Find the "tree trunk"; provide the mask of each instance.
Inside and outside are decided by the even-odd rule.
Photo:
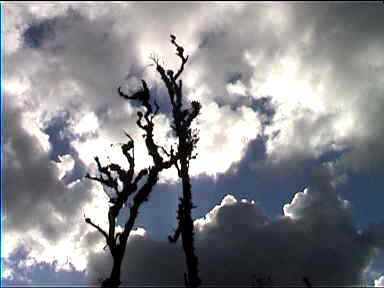
[[[113,257],[113,267],[109,278],[105,279],[102,283],[102,288],[117,288],[119,287],[121,283],[120,278],[121,267],[123,256],[123,255],[118,254],[114,256]]]
[[[185,278],[186,284],[185,282],[186,287],[196,288],[200,286],[201,281],[198,275],[198,260],[195,254],[194,245],[194,234],[193,229],[194,229],[192,217],[191,212],[193,204],[192,203],[192,197],[191,186],[187,162],[184,160],[181,164],[181,177],[182,179],[184,212],[181,231],[182,241],[184,251],[186,256],[187,274]]]
[[[128,238],[132,230],[138,215],[141,204],[146,201],[150,194],[153,188],[156,184],[158,180],[158,175],[160,170],[157,168],[152,168],[149,173],[147,181],[137,194],[135,196],[133,200],[133,204],[130,209],[130,214],[129,218],[124,227],[124,231],[119,238],[119,244],[114,248],[111,251],[113,258],[113,265],[110,277],[104,280],[101,287],[104,288],[115,288],[119,287],[121,283],[120,278],[121,270],[121,266],[127,244]]]

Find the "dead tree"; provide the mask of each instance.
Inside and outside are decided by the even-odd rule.
[[[198,264],[198,259],[195,253],[194,246],[194,229],[191,211],[194,207],[192,201],[192,195],[191,182],[189,172],[189,164],[191,160],[196,158],[196,152],[194,155],[194,150],[199,139],[198,135],[198,131],[191,127],[193,120],[199,115],[201,108],[200,102],[192,101],[190,108],[185,108],[183,103],[182,80],[179,79],[184,70],[184,67],[188,60],[189,56],[184,56],[184,48],[177,44],[175,35],[171,35],[171,42],[176,48],[176,54],[181,60],[181,64],[176,73],[172,70],[165,70],[159,63],[158,59],[153,57],[157,71],[166,87],[172,107],[172,123],[171,127],[174,134],[178,140],[177,153],[178,157],[174,164],[177,170],[182,183],[182,194],[177,213],[178,225],[173,236],[169,236],[169,241],[175,243],[181,235],[181,238],[186,260],[187,271],[184,275],[185,283],[185,287],[198,287],[202,284],[199,277]]]
[[[137,114],[137,120],[136,124],[144,131],[145,142],[148,154],[152,157],[153,163],[149,168],[135,172],[135,165],[134,141],[130,135],[126,133],[129,141],[121,146],[122,153],[125,157],[128,163],[128,170],[123,169],[122,167],[114,163],[103,166],[98,157],[95,157],[96,164],[100,175],[95,177],[88,174],[85,176],[89,179],[99,182],[104,186],[114,190],[110,199],[111,205],[108,212],[108,219],[109,227],[108,231],[103,230],[100,226],[92,222],[89,217],[84,220],[102,234],[113,259],[113,266],[109,277],[102,282],[102,287],[117,287],[121,284],[120,277],[121,266],[125,251],[128,238],[133,228],[138,215],[140,206],[147,200],[153,188],[157,182],[159,174],[162,170],[167,169],[176,164],[177,160],[177,155],[173,150],[167,151],[162,147],[157,145],[154,141],[154,125],[153,120],[160,108],[154,100],[155,110],[150,102],[150,93],[144,80],[142,80],[142,89],[131,95],[125,95],[119,87],[118,91],[119,95],[125,99],[139,101],[141,106],[145,109],[145,115],[140,110]],[[121,233],[116,233],[116,220],[121,210],[129,201],[129,216]],[[145,178],[144,184],[140,185],[140,180]]]

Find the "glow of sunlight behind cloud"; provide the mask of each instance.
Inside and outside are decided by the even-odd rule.
[[[80,135],[86,133],[92,133],[96,132],[99,127],[99,122],[97,117],[95,113],[93,112],[89,112],[91,113],[87,113],[77,122],[79,123],[74,123],[74,127],[73,128],[75,133],[80,134]]]
[[[300,67],[298,61],[292,57],[287,56],[273,65],[271,73],[267,77],[264,83],[259,83],[256,95],[271,95],[274,101],[276,101],[278,106],[283,106],[284,111],[290,112],[297,108],[297,107],[304,108],[314,109],[319,112],[324,111],[325,107],[321,97],[323,90],[321,83],[315,85],[307,78],[306,80],[305,75],[299,75]]]
[[[228,170],[231,164],[240,160],[243,155],[248,143],[259,135],[261,128],[258,114],[250,108],[244,106],[234,111],[229,106],[219,107],[215,102],[204,106],[204,112],[200,115],[198,128],[200,131],[200,140],[197,145],[198,159],[191,161],[191,174],[196,175],[200,173],[206,173],[213,176],[217,173],[222,173]]]
[[[67,155],[69,154],[61,156],[60,155],[58,156],[59,160],[58,164],[57,162],[56,164],[59,170],[59,179],[62,179],[66,174],[66,173],[70,171],[74,168],[75,162],[71,155]]]

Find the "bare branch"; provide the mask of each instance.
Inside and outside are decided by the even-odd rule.
[[[150,61],[151,59],[157,67],[159,64],[159,59],[158,55],[157,55],[153,53],[151,53],[149,59],[150,57]]]
[[[197,159],[198,153],[193,154],[195,155],[191,155],[189,159]]]
[[[174,77],[175,82],[182,73],[184,69],[184,67],[188,60],[189,56],[184,56],[184,48],[176,43],[176,37],[173,35],[171,35],[171,42],[176,48],[177,53],[176,54],[181,60],[181,65],[178,71]]]
[[[171,156],[169,152],[167,151],[166,150],[164,147],[160,146],[161,149],[164,153],[166,155],[169,157]]]
[[[148,170],[146,169],[142,169],[135,178],[134,180],[134,184],[138,185],[137,184],[142,178],[148,174]]]
[[[85,218],[85,222],[88,224],[89,224],[99,231],[106,239],[108,244],[109,241],[108,240],[108,234],[99,226],[93,223],[90,218]]]
[[[115,172],[118,174],[120,180],[124,178],[125,178],[127,171],[125,171],[122,167],[121,169],[120,165],[113,163],[112,163],[108,165],[109,170]]]
[[[116,179],[112,177],[110,170],[109,172],[110,167],[108,166],[104,167],[102,166],[98,157],[95,157],[95,160],[97,164],[99,172],[101,174],[99,178],[91,177],[87,177],[89,178],[100,182],[108,187],[112,188],[116,191],[117,195],[119,193],[118,188],[118,184]],[[102,176],[103,174],[107,176],[107,179],[104,179]]]
[[[169,235],[168,238],[169,242],[172,243],[176,243],[181,234],[181,229],[180,225],[179,225],[176,230],[175,230],[173,235]]]
[[[122,92],[120,85],[118,88],[118,92],[120,96],[121,97],[128,100],[130,99],[130,96]]]
[[[114,188],[116,192],[117,186],[117,182],[116,185],[115,187],[115,182],[112,181],[112,183],[109,179],[105,179],[100,176],[101,177],[96,177],[89,175],[91,174],[86,174],[86,176],[85,177],[91,180],[93,180],[99,182],[104,185],[110,188]]]
[[[137,125],[142,129],[146,131],[147,131],[147,126],[145,126],[141,123],[143,116],[142,112],[140,111],[137,112],[138,120],[136,122]]]
[[[120,238],[121,243],[125,244],[137,218],[139,209],[142,203],[147,201],[148,197],[158,180],[158,173],[162,170],[160,166],[156,166],[150,168],[148,172],[148,176],[147,180],[143,186],[139,190],[135,195],[132,206],[130,208],[130,214],[128,219],[124,226],[123,232]]]
[[[134,140],[133,139],[130,135],[130,134],[125,131],[124,130],[125,135],[129,138],[132,143],[134,143]]]
[[[174,79],[177,80],[179,76],[180,76],[184,69],[184,67],[188,60],[189,56],[188,56],[185,58],[184,59],[181,55],[180,57],[182,58],[182,62],[181,66],[175,76]]]
[[[167,74],[162,66],[158,62],[155,62],[156,66],[156,69],[160,75],[162,80],[167,88],[168,92],[171,102],[172,106],[174,106],[174,102],[175,92],[173,88],[172,81],[171,82],[167,75]]]
[[[176,162],[175,160],[175,164],[174,164],[178,172],[178,176],[181,177],[181,171],[180,167],[177,160]]]
[[[200,114],[201,108],[201,104],[197,101],[192,101],[191,104],[191,108],[188,112],[187,118],[185,120],[184,125],[184,129],[187,129],[191,124],[194,119]]]
[[[126,132],[125,131],[125,135],[130,139],[130,141],[122,145],[121,147],[123,155],[125,156],[129,164],[129,169],[127,172],[127,180],[125,181],[131,181],[134,173],[135,162],[134,147],[134,142],[131,136]],[[132,151],[132,155],[131,156],[130,151]]]
[[[141,102],[141,105],[145,107],[147,111],[146,113],[146,117],[148,117],[148,115],[152,113],[152,107],[149,101],[150,99],[150,93],[147,85],[144,79],[141,80],[142,84],[142,89],[140,89],[131,95],[128,95],[122,92],[121,87],[118,88],[118,92],[121,97],[127,100],[137,100]]]
[[[134,163],[135,160],[134,155],[134,151],[132,151],[132,156],[129,152],[128,147],[127,149],[128,144],[124,144],[123,146],[122,144],[122,150],[123,154],[126,158],[129,164],[129,172],[134,169],[135,164]],[[131,178],[130,176],[129,178]]]
[[[110,277],[103,281],[102,287],[117,287],[121,284],[120,277],[120,269],[129,234],[132,230],[136,221],[141,205],[148,200],[150,194],[157,182],[161,171],[175,166],[182,181],[183,191],[183,196],[180,200],[178,212],[178,226],[173,235],[168,237],[171,242],[175,242],[181,237],[183,241],[183,248],[186,256],[187,272],[185,276],[185,282],[189,288],[197,288],[201,283],[198,274],[198,261],[194,251],[193,234],[193,223],[191,214],[192,204],[192,194],[189,173],[189,161],[198,155],[192,153],[198,140],[197,134],[190,126],[199,113],[201,106],[198,102],[191,102],[191,109],[183,109],[183,84],[180,77],[190,56],[184,55],[184,48],[177,43],[175,35],[171,35],[171,42],[176,48],[176,54],[182,61],[176,73],[172,70],[165,70],[159,61],[159,57],[152,53],[150,57],[156,66],[156,69],[168,91],[172,107],[173,119],[171,127],[178,138],[177,149],[172,147],[168,150],[154,142],[154,130],[155,126],[153,120],[160,108],[156,100],[151,101],[150,91],[146,82],[141,79],[142,87],[132,94],[126,94],[120,86],[117,90],[120,97],[126,100],[133,100],[138,101],[142,109],[138,111],[136,123],[144,132],[145,143],[148,153],[153,161],[153,165],[148,168],[135,173],[135,157],[134,140],[128,133],[124,134],[130,139],[125,143],[121,144],[121,150],[128,162],[129,166],[128,170],[124,169],[119,165],[113,163],[102,167],[98,157],[95,158],[100,176],[94,177],[87,174],[87,178],[97,181],[106,186],[115,189],[117,197],[111,197],[110,201],[113,205],[109,206],[108,217],[109,228],[108,234],[99,226],[93,223],[89,217],[84,220],[100,232],[105,238],[113,258],[113,265]],[[117,218],[120,211],[131,195],[134,201],[129,201],[129,216],[124,226],[123,232],[115,234]],[[118,189],[119,180],[124,184],[120,193]],[[138,183],[145,177],[145,182],[138,188]]]
[[[156,99],[154,100],[155,110],[151,119],[151,123],[153,119],[157,114],[160,108],[160,107],[157,102]]]

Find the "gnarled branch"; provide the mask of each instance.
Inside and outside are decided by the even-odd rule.
[[[99,231],[106,239],[108,243],[108,234],[99,226],[93,223],[90,218],[85,218],[85,222],[88,224],[89,224]]]
[[[174,77],[175,82],[182,73],[184,69],[184,67],[188,60],[189,56],[184,56],[184,49],[182,46],[178,45],[176,41],[176,37],[173,35],[171,35],[171,42],[176,48],[177,53],[176,54],[181,60],[181,65],[178,71]]]

